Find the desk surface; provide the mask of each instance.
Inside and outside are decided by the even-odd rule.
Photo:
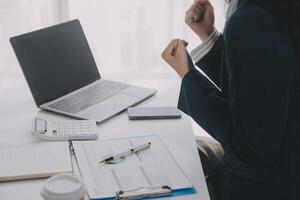
[[[115,138],[132,136],[151,135],[156,134],[160,136],[183,170],[199,192],[193,195],[178,197],[176,199],[208,200],[209,197],[199,157],[197,151],[193,133],[189,118],[185,114],[180,120],[134,121],[129,121],[125,112],[98,126],[99,139],[106,138]],[[31,121],[33,117],[39,116],[51,119],[56,119],[65,118],[60,116],[41,111],[35,106],[28,87],[19,68],[8,72],[0,73],[0,91],[1,95],[0,102],[0,148],[16,146],[38,142],[36,139],[31,136]],[[130,73],[123,72],[103,75],[105,78],[157,89],[158,93],[153,97],[139,105],[146,106],[176,106],[178,97],[180,82],[174,73],[167,69],[157,69],[130,70]],[[37,200],[41,199],[40,194],[40,189],[45,179],[34,180],[0,183],[0,199],[11,200],[24,199]],[[78,169],[76,163],[73,162],[76,174]]]

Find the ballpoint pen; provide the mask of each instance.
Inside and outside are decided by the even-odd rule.
[[[107,158],[100,161],[99,164],[103,164],[108,163],[112,161],[121,159],[132,154],[134,154],[146,149],[150,147],[151,146],[151,142],[147,142],[149,143],[146,143],[142,145],[137,146],[119,154],[111,156]]]
[[[199,13],[199,15],[196,20],[197,23],[202,23],[205,17],[206,7],[202,5],[201,5]]]
[[[176,54],[176,53],[178,46],[180,40],[178,38],[177,40],[174,47],[173,46],[172,55],[173,56],[177,55]]]

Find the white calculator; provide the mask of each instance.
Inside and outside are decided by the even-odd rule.
[[[32,130],[33,134],[39,139],[56,141],[79,140],[94,140],[98,138],[96,131],[97,130],[96,121],[90,120],[84,120],[62,121],[50,121],[39,118],[35,118],[33,119]]]

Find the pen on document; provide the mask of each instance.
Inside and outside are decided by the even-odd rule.
[[[151,142],[148,142],[148,143],[132,148],[131,148],[128,150],[119,154],[112,156],[109,157],[100,161],[99,164],[104,164],[109,162],[112,161],[120,159],[129,155],[137,153],[146,149],[150,147],[151,146]]]

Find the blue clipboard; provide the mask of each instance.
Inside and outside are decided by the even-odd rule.
[[[183,196],[187,195],[196,194],[197,192],[195,188],[193,187],[191,188],[187,188],[175,190],[171,190],[173,191],[169,194],[156,195],[155,197],[149,196],[145,196],[141,198],[138,199],[160,199],[168,197],[168,198],[173,197]],[[113,200],[118,199],[115,197],[112,197],[108,198],[89,198],[92,200]]]

